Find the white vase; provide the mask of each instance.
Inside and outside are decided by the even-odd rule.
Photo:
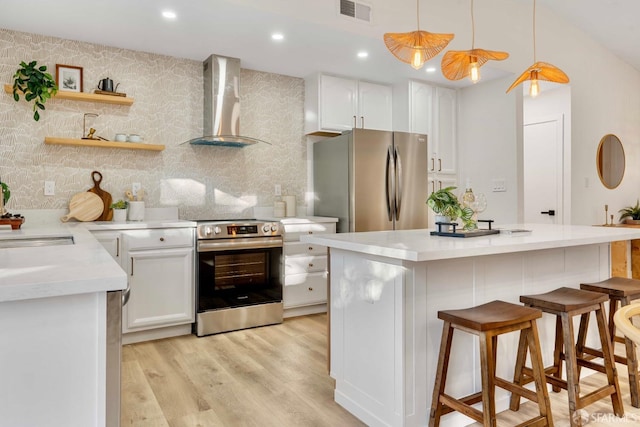
[[[436,224],[439,222],[443,223],[447,223],[451,222],[449,217],[445,215],[440,215],[436,214],[435,216],[436,230],[437,231],[439,226]],[[440,226],[440,231],[444,232],[448,232],[450,230],[450,226]]]
[[[112,221],[115,222],[126,222],[127,213],[127,209],[113,209],[113,214]]]

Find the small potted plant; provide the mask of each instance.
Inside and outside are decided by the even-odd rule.
[[[473,229],[473,211],[471,208],[462,206],[453,192],[452,191],[458,187],[450,186],[434,192],[430,195],[426,202],[436,215],[435,222],[454,222],[459,218],[463,220],[465,230],[466,229]]]
[[[22,61],[19,67],[14,74],[13,95],[15,102],[19,101],[21,92],[27,102],[34,101],[33,109],[34,113],[33,117],[35,121],[39,121],[40,115],[39,110],[45,110],[45,102],[50,98],[57,93],[58,88],[51,74],[46,72],[47,67],[43,65],[38,67],[36,61],[32,61],[28,64]]]
[[[128,202],[121,199],[111,204],[109,208],[113,209],[113,215],[112,222],[126,222]]]
[[[624,222],[628,224],[640,224],[640,198],[634,206],[630,206],[622,209],[618,212],[621,214],[620,221],[625,220]]]

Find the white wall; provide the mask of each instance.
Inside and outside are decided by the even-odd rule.
[[[468,178],[471,182],[474,193],[484,193],[487,199],[487,210],[479,215],[479,219],[494,219],[496,225],[518,222],[518,163],[517,142],[522,131],[518,124],[518,111],[521,107],[516,93],[504,94],[505,84],[510,84],[513,78],[510,77],[477,84],[458,91],[459,114],[458,129],[459,176],[460,188],[465,186]],[[504,179],[506,184],[507,192],[492,192],[492,179]]]

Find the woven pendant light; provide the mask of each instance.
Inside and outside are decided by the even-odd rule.
[[[438,34],[420,30],[419,17],[419,0],[416,0],[417,6],[417,31],[406,33],[388,33],[384,34],[384,41],[387,48],[395,57],[401,61],[409,64],[416,69],[420,69],[424,63],[435,56],[444,49],[453,38],[455,34]]]
[[[509,54],[505,52],[484,50],[475,48],[475,26],[473,8],[473,0],[471,1],[472,45],[472,49],[464,51],[450,51],[446,52],[441,61],[441,67],[443,75],[450,80],[459,80],[469,76],[475,84],[480,78],[479,68],[489,60],[503,60],[508,58]]]
[[[531,80],[530,96],[534,97],[538,95],[539,91],[538,81],[542,80],[551,82],[564,84],[569,83],[569,77],[559,68],[549,63],[536,61],[536,0],[533,0],[533,42],[534,64],[529,67],[525,72],[520,75],[506,91],[508,93],[515,87],[527,80]]]

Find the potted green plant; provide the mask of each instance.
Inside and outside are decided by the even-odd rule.
[[[462,206],[453,192],[457,187],[451,186],[439,190],[432,193],[427,200],[427,204],[433,211],[436,215],[436,222],[455,222],[458,218],[462,219],[464,228],[467,229],[473,228],[473,211],[471,208]]]
[[[47,67],[43,65],[38,67],[36,61],[32,61],[28,64],[22,61],[14,76],[13,93],[14,100],[17,102],[20,98],[20,93],[23,93],[26,101],[29,102],[34,101],[33,109],[34,113],[33,117],[36,122],[40,117],[39,110],[45,110],[44,103],[50,98],[57,93],[58,88],[55,81],[51,75],[46,72]]]
[[[128,206],[128,202],[121,199],[111,204],[109,208],[113,209],[113,215],[112,222],[126,222],[127,210]]]
[[[625,218],[625,223],[632,224],[640,224],[640,198],[635,206],[631,206],[623,208],[624,209],[619,210],[620,215],[620,222]]]

